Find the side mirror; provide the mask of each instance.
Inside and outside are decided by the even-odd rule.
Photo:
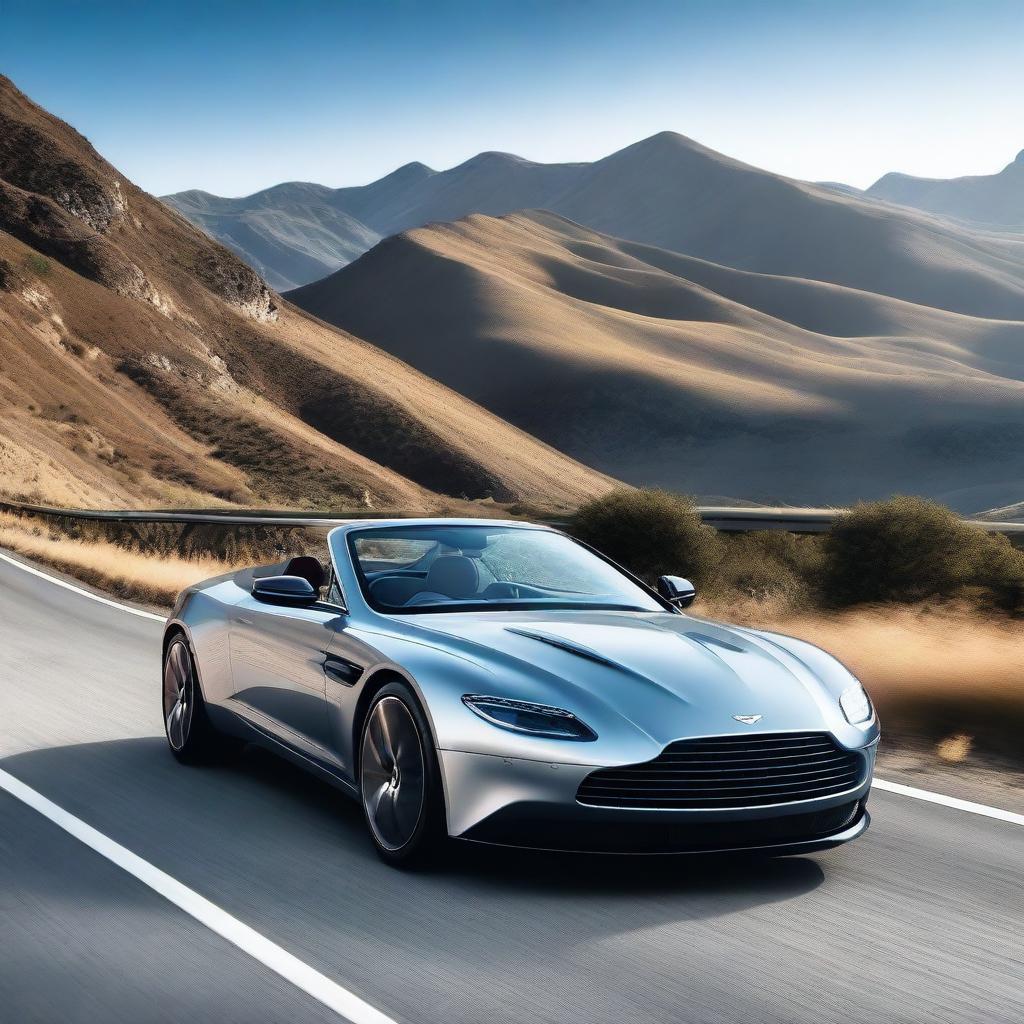
[[[319,594],[305,578],[295,576],[284,575],[253,579],[251,592],[254,598],[265,603],[298,607],[311,605],[319,599]]]
[[[660,576],[657,582],[657,590],[660,595],[678,608],[683,608],[692,604],[696,596],[696,590],[693,584],[687,579],[675,576]]]

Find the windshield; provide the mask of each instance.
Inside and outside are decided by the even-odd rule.
[[[665,606],[611,564],[562,534],[526,527],[452,524],[369,528],[348,533],[348,544],[364,596],[373,609],[389,612],[417,612],[534,609],[595,609],[665,611]]]

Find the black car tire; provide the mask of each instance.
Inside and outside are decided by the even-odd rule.
[[[362,725],[359,748],[359,780],[361,801],[368,830],[379,856],[388,864],[405,868],[425,867],[434,861],[447,840],[445,807],[437,754],[427,720],[414,693],[406,684],[396,681],[387,684],[375,695]]]
[[[168,745],[175,758],[185,764],[207,763],[224,753],[224,745],[220,736],[211,724],[192,655],[184,634],[176,634],[168,644],[164,658],[162,696],[163,718]]]

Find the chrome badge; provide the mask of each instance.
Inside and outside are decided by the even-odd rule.
[[[738,721],[744,724],[751,725],[755,724],[761,720],[763,716],[759,714],[757,715],[736,715],[732,716],[734,720]]]

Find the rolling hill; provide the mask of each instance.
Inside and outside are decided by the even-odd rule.
[[[865,191],[868,196],[936,214],[1000,228],[1024,229],[1024,150],[1000,172],[989,175],[967,176],[951,179],[932,179],[897,173],[887,174]]]
[[[604,235],[547,212],[474,217],[389,237],[353,264],[288,296],[316,315],[371,341],[573,457],[623,479],[707,494],[735,493],[757,500],[836,504],[908,490],[939,497],[966,511],[1017,501],[1024,487],[1024,323],[979,318],[805,277],[762,274]]]
[[[225,502],[311,507],[434,508],[443,496],[570,503],[608,488],[609,482],[357,337],[316,321],[275,294],[247,264],[115,171],[79,133],[30,102],[7,78],[0,78],[0,490],[8,495],[67,505],[126,506],[145,504],[204,505]]]
[[[289,253],[315,244],[287,239],[279,225],[265,245],[237,245],[238,233],[224,232],[212,218],[268,218],[270,209],[281,212],[293,233],[306,238],[308,224],[334,224],[340,210],[381,238],[430,223],[454,220],[475,213],[500,215],[526,208],[547,209],[602,233],[754,272],[813,279],[977,316],[1024,320],[1024,246],[1019,239],[967,229],[916,211],[887,206],[848,191],[796,181],[733,160],[680,135],[666,131],[593,163],[543,165],[503,153],[485,153],[442,173],[415,163],[368,186],[328,190],[306,185],[283,185],[247,199],[225,199],[190,192],[165,200],[203,224],[255,266],[269,267],[290,281],[313,281],[330,261],[325,258],[302,274]],[[346,242],[354,251],[361,243],[349,234]],[[279,265],[270,258],[270,251],[284,254]],[[326,205],[331,217],[317,216]]]

